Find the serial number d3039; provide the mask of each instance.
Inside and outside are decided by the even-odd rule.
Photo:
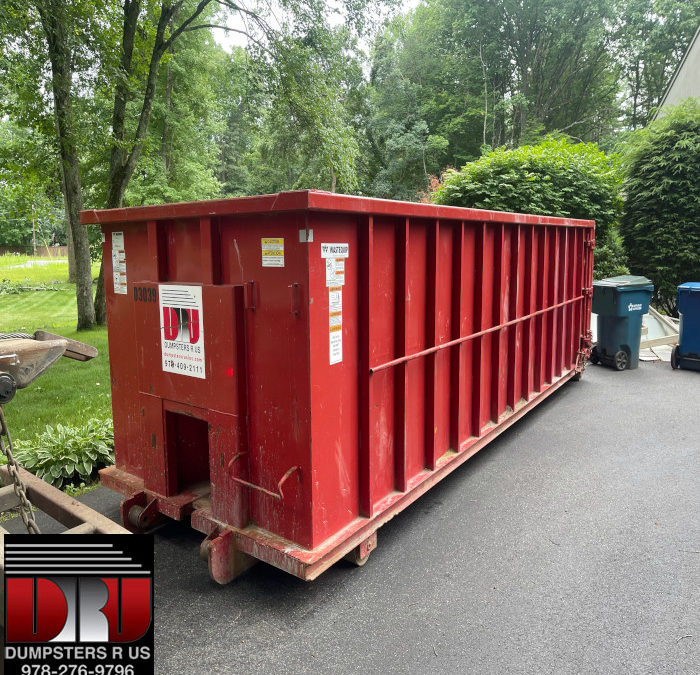
[[[156,303],[158,300],[158,296],[157,289],[148,287],[134,286],[133,291],[134,301]]]
[[[21,675],[134,675],[135,672],[133,664],[98,664],[93,666],[89,666],[85,664],[62,664],[54,668],[48,664],[38,665],[23,664],[21,667]]]

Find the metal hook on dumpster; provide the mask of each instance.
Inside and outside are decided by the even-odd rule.
[[[277,493],[234,476],[230,477],[233,481],[247,487],[263,493],[278,501],[284,500],[284,494],[282,490],[283,485],[291,475],[298,471],[299,473],[299,480],[301,480],[301,467],[297,465],[288,469],[277,484]],[[227,471],[231,472],[236,461],[241,457],[247,454],[247,452],[239,452],[232,458],[227,467]]]

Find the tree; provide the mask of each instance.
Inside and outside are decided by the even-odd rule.
[[[34,130],[20,127],[9,120],[0,120],[0,245],[31,249],[33,238],[38,245],[56,243],[65,243],[64,224],[60,209],[61,195],[55,153],[49,139]]]
[[[78,330],[91,327],[95,322],[93,299],[90,251],[87,231],[80,225],[79,214],[82,209],[82,197],[76,129],[73,118],[72,98],[74,53],[75,17],[74,11],[82,9],[78,3],[69,5],[59,0],[37,0],[36,4],[46,41],[52,76],[51,80],[56,133],[66,215],[69,224],[75,259],[76,291],[78,321],[77,326]]]
[[[502,148],[487,154],[478,160],[467,164],[459,171],[448,171],[434,193],[432,201],[438,204],[596,220],[596,246],[615,247],[615,229],[621,213],[621,174],[616,158],[605,155],[595,144],[573,144],[565,139],[549,138],[537,146],[524,146],[510,150]],[[622,261],[614,260],[609,265],[619,265]]]
[[[673,73],[683,56],[700,22],[700,0],[618,0],[615,4],[616,25],[615,32],[614,55],[621,68],[624,101],[623,108],[626,128],[640,129],[649,121],[654,110],[658,106]]]
[[[369,118],[366,122],[367,147],[372,159],[373,175],[365,191],[379,197],[405,199],[413,199],[419,187],[424,187],[430,174],[437,173],[444,164],[448,142],[444,137],[431,132],[420,103],[420,84],[410,75],[401,58],[411,18],[397,17],[377,40],[374,47],[369,94]]]
[[[77,221],[83,198],[78,138],[82,126],[78,111],[89,106],[88,99],[109,89],[112,101],[107,126],[102,119],[101,130],[109,129],[109,165],[104,203],[94,205],[114,208],[122,205],[129,185],[140,162],[146,178],[145,182],[162,183],[162,167],[170,171],[168,148],[172,149],[173,117],[166,112],[172,103],[173,81],[165,77],[165,111],[161,119],[161,167],[157,165],[148,145],[150,124],[157,96],[161,63],[177,63],[176,45],[187,33],[217,29],[217,11],[222,7],[241,18],[243,28],[228,29],[245,34],[258,51],[258,58],[265,56],[271,65],[290,47],[296,49],[295,41],[304,41],[314,51],[313,35],[326,23],[325,5],[319,0],[293,0],[285,4],[283,20],[273,27],[274,16],[265,3],[251,9],[228,0],[84,0],[64,4],[56,0],[35,0],[26,7],[15,1],[11,7],[15,30],[13,38],[31,52],[39,25],[51,68],[50,87],[63,180],[66,211],[80,257],[77,283],[78,289],[79,328],[87,327],[94,322],[87,237]],[[322,113],[307,129],[315,133],[314,141],[327,152],[326,163],[331,172],[350,175],[342,165],[352,153],[352,144],[320,142],[343,137],[344,128]],[[104,321],[104,275],[101,269],[96,296],[96,320]],[[359,23],[364,2],[347,2],[347,14],[355,25]],[[10,48],[23,54],[23,48],[12,42]],[[163,190],[163,200],[173,195]],[[153,199],[152,191],[145,198]]]
[[[625,158],[626,176],[625,187],[626,198],[621,228],[632,271],[649,277],[655,284],[655,302],[669,313],[676,313],[676,287],[682,282],[700,279],[700,100],[691,98],[635,134],[630,140],[628,153]]]
[[[215,42],[209,30],[198,30],[184,33],[170,48],[160,69],[151,118],[142,152],[131,180],[126,190],[123,201],[126,206],[207,199],[221,195],[221,186],[215,175],[219,164],[220,147],[218,141],[224,130],[225,120],[217,89],[226,65],[227,56]]]
[[[268,66],[265,73],[267,100],[262,109],[261,124],[247,161],[252,190],[259,193],[272,192],[287,189],[320,188],[351,193],[357,189],[358,181],[356,167],[359,151],[356,129],[352,125],[345,103],[353,88],[361,78],[361,69],[356,60],[348,57],[354,36],[345,28],[330,29],[319,26],[304,35],[286,38],[284,50],[278,54],[272,71]]]
[[[211,10],[218,5],[212,0],[201,0],[197,3],[184,0],[157,2],[144,13],[140,0],[124,0],[120,56],[114,96],[110,164],[106,208],[121,207],[127,188],[143,151],[155,98],[159,69],[163,58],[181,35],[191,31],[216,28]],[[285,54],[288,43],[284,36],[308,36],[325,23],[323,3],[318,0],[293,0],[285,5],[288,21],[281,29],[275,29],[268,21],[268,13],[264,5],[253,10],[229,0],[218,0],[218,4],[241,17],[244,29],[231,29],[244,33],[253,44],[257,45],[261,53],[270,55],[273,61],[276,56]],[[101,267],[96,296],[96,316],[98,321],[105,322],[104,287],[104,271]],[[127,124],[127,108],[134,99],[138,101],[138,122],[132,131]],[[142,32],[154,36],[145,45],[141,45],[140,54],[136,49]],[[348,2],[349,13],[356,13],[362,9],[363,2]]]
[[[562,131],[584,141],[599,140],[615,127],[618,108],[617,67],[610,55],[612,10],[608,0],[541,0],[525,3],[513,0],[476,0],[466,4],[460,0],[430,0],[405,17],[397,17],[375,41],[371,77],[371,117],[367,125],[376,160],[374,193],[392,194],[388,187],[400,184],[393,196],[410,197],[427,184],[427,174],[437,173],[440,166],[459,166],[480,156],[483,149],[539,142],[548,132]]]
[[[255,193],[252,175],[258,165],[252,158],[254,144],[259,140],[260,134],[261,113],[269,103],[269,97],[264,85],[264,66],[241,47],[233,49],[231,54],[222,65],[221,73],[217,80],[217,100],[222,110],[223,128],[215,140],[220,152],[218,166],[217,177],[222,186],[222,192],[227,196],[241,196]]]

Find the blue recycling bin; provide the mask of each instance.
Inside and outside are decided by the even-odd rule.
[[[674,369],[680,368],[700,371],[700,282],[688,282],[678,286],[678,309],[680,317],[679,344],[674,348],[672,353],[671,364]]]
[[[612,366],[618,370],[633,369],[638,367],[642,322],[642,316],[647,313],[654,287],[651,281],[644,276],[622,275],[593,282],[593,294],[592,311],[597,314],[597,343],[591,353],[591,362]]]

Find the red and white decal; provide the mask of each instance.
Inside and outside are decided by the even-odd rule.
[[[202,291],[200,286],[159,285],[160,331],[161,335],[162,371],[205,379],[204,328],[203,324]]]

